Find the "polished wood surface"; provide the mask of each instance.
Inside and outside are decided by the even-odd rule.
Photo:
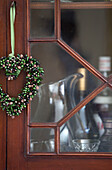
[[[8,117],[7,122],[7,169],[9,170],[13,170],[17,169],[19,170],[26,166],[24,163],[24,155],[25,147],[24,149],[25,133],[25,128],[24,111],[23,111],[20,116],[19,116],[14,119],[13,119],[10,117]],[[20,54],[24,54],[25,45],[24,29],[23,30],[24,22],[24,11],[23,0],[17,0],[16,3],[16,9],[15,28],[15,55],[19,53]],[[25,79],[25,74],[23,71],[18,77],[17,79],[12,81],[8,81],[8,93],[12,96],[17,97],[18,93],[20,93],[22,88],[24,87]],[[10,14],[9,16],[10,5],[12,1],[11,0],[7,0],[7,38],[8,46],[7,51],[9,54],[11,50],[10,45]]]
[[[4,112],[0,110],[0,170],[6,170],[4,169],[11,170],[83,170],[111,170],[112,164],[112,154],[103,154],[97,153],[99,154],[90,153],[92,154],[81,153],[73,155],[72,153],[64,153],[59,155],[59,126],[71,117],[69,113],[66,118],[59,122],[58,126],[55,124],[30,124],[30,121],[27,119],[30,119],[29,112],[30,114],[30,106],[27,107],[28,117],[26,111],[26,110],[18,117],[14,119],[7,117],[7,123],[6,120],[5,110]],[[55,134],[56,134],[55,138],[56,142],[55,144],[56,148],[56,154],[52,155],[47,154],[43,155],[35,155],[37,153],[29,154],[29,135],[28,137],[30,127],[50,127],[55,127]],[[16,16],[15,29],[16,43],[15,54],[20,53],[24,54],[28,52],[29,54],[29,44],[32,42],[47,41],[43,39],[38,40],[38,39],[29,40],[29,36],[28,25],[27,23],[29,14],[26,8],[28,7],[27,0],[16,0]],[[9,11],[11,0],[0,0],[0,25],[2,25],[0,32],[0,52],[1,56],[5,55],[10,53],[10,38],[9,15]],[[25,74],[26,73],[22,72],[17,79],[13,81],[7,82],[7,90],[10,95],[16,97],[19,92],[24,85],[25,81]],[[104,84],[96,90],[88,97],[81,103],[82,104],[75,109],[79,109],[94,96],[100,92],[107,84],[110,79],[108,81],[104,78],[95,70],[89,65],[89,69],[102,80]],[[59,42],[61,47],[66,49],[65,43],[61,44],[60,37],[60,13],[56,14],[60,9],[59,0],[55,4],[57,10],[55,11],[56,16],[55,21],[55,26],[57,22],[57,28],[55,28],[56,40],[58,44]],[[4,74],[1,70],[0,75],[0,81],[3,85],[3,89],[6,90],[6,83]],[[75,56],[75,53],[67,46],[67,51],[71,53],[71,55]],[[85,66],[89,63],[83,62]],[[7,133],[5,132],[7,127]],[[7,146],[5,145],[7,140]],[[7,42],[5,41],[7,37]],[[49,41],[51,39],[46,39]],[[81,63],[80,56],[79,58]],[[7,8],[7,13],[6,11]],[[7,23],[6,21],[7,18]]]
[[[60,127],[68,120],[76,113],[90,101],[96,96],[94,95],[96,95],[102,91],[107,85],[106,83],[105,83],[101,85],[97,88],[91,93],[86,97],[85,97],[83,101],[82,101],[78,104],[77,105],[74,109],[73,107],[73,110],[72,110],[67,114],[58,122],[58,126],[60,126]]]
[[[74,2],[76,1],[73,2],[61,3],[60,7],[62,8],[60,9],[89,9],[87,8],[91,9],[95,9],[108,8],[112,8],[112,3],[108,1],[109,2]],[[54,4],[49,2],[45,3],[47,2],[39,2],[41,3],[37,2],[32,2],[30,6],[32,10],[33,9],[52,9],[54,6]]]
[[[1,107],[0,109],[0,169],[3,170],[6,168],[6,116],[5,111],[2,111]],[[6,56],[6,0],[2,1],[0,1],[0,28],[1,26],[0,31],[0,57]],[[4,91],[6,91],[6,84],[5,71],[1,70],[0,71],[0,84],[1,84]]]

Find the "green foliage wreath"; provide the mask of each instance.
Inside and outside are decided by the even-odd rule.
[[[2,69],[2,68],[6,70],[6,75],[9,81],[17,78],[20,73],[22,69],[27,72],[26,77],[26,83],[20,94],[18,94],[17,98],[13,97],[11,97],[6,93],[3,90],[1,86],[0,89],[0,100],[2,109],[5,110],[6,108],[6,113],[10,116],[18,116],[27,105],[37,93],[38,91],[39,86],[41,83],[43,74],[44,74],[43,68],[41,68],[39,62],[31,56],[29,57],[26,55],[23,56],[22,53],[20,56],[18,53],[17,57],[13,56],[13,57],[9,55],[9,57],[4,57],[0,58],[0,69]]]

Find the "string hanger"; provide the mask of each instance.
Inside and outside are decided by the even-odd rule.
[[[10,24],[11,38],[11,53],[9,55],[10,57],[14,57],[14,53],[15,43],[15,35],[14,30],[15,16],[15,2],[14,0],[11,4],[10,9]]]

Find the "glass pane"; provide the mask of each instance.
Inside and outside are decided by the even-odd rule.
[[[107,0],[65,0],[60,0],[60,2],[107,2]],[[29,0],[32,2],[54,2],[56,0]],[[112,1],[110,0],[108,0],[108,1]]]
[[[38,91],[38,93],[34,98],[31,103],[31,122],[56,122],[62,118],[67,113],[77,104],[91,92],[97,87],[100,82],[93,74],[88,71],[65,51],[59,46],[55,43],[40,43],[36,44],[31,44],[31,55],[36,58],[40,61],[42,67],[44,68],[45,74],[43,78],[43,83],[40,87]],[[83,96],[81,100],[79,93],[80,94],[81,92]]]
[[[98,120],[101,124],[101,119],[97,113],[96,115],[94,114],[93,109],[93,105],[94,104],[90,103],[89,104],[85,106],[78,112],[60,128],[60,149],[61,152],[97,152],[99,147],[100,143],[99,129],[97,125],[98,122],[96,122],[95,123],[95,119],[96,118],[96,121]],[[94,116],[97,116],[95,118],[94,118]],[[61,144],[62,143],[64,143],[64,145]]]
[[[111,46],[112,42],[112,22],[111,18],[112,14],[112,9],[80,9],[74,10],[76,9],[68,10],[67,9],[65,10],[63,9],[61,13],[62,15],[61,29],[62,33],[61,35],[63,40],[67,43],[83,57],[95,67],[98,69],[99,69],[98,64],[100,55],[101,56],[108,56],[112,57],[112,50]]]
[[[64,2],[107,2],[107,0],[61,0],[59,1]],[[108,0],[108,1],[112,1],[110,0]]]
[[[105,130],[102,136],[101,137],[101,142],[99,150],[99,152],[112,152],[112,89],[111,89],[108,87],[106,88],[95,98],[93,102],[94,102],[95,107],[94,108],[96,114],[100,114],[98,115],[100,116],[103,123],[104,129]],[[102,125],[101,128],[102,130]]]
[[[80,110],[69,120],[60,128],[60,148],[61,152],[112,152],[112,89],[111,89],[107,87],[89,103]],[[63,146],[61,143],[64,143]]]
[[[52,4],[44,5],[44,2],[43,5],[45,6],[44,9],[41,9],[41,5],[40,7],[39,4],[35,2],[32,2],[30,6],[31,7],[30,12],[30,34],[31,38],[37,37],[38,38],[43,37],[41,38],[46,37],[53,37],[54,35],[54,6],[52,2]]]
[[[30,2],[51,2],[51,0],[30,0]]]
[[[31,128],[30,131],[30,152],[54,152],[55,149],[54,145],[55,147],[54,142],[54,129],[48,128]]]

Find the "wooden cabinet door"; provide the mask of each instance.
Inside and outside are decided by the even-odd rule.
[[[50,123],[46,124],[42,123],[37,125],[29,123],[30,106],[28,105],[26,110],[25,110],[17,117],[13,119],[6,115],[5,111],[0,110],[0,168],[4,170],[4,169],[11,170],[53,170],[83,170],[81,169],[88,170],[106,170],[106,169],[110,170],[112,165],[112,157],[111,153],[87,153],[78,153],[74,154],[70,153],[66,154],[59,154],[59,127],[55,124]],[[73,50],[64,44],[60,39],[60,21],[59,23],[60,15],[60,7],[59,0],[55,0],[55,9],[56,7],[55,13],[56,15],[55,20],[56,26],[54,31],[56,36],[54,38],[38,39],[29,39],[29,5],[28,0],[16,0],[16,9],[15,32],[15,54],[21,54],[30,53],[30,43],[34,42],[42,42],[44,41],[53,43],[54,42],[58,42],[62,48],[66,49],[70,55],[74,56]],[[33,154],[29,152],[29,132],[30,128],[35,128],[37,127],[43,127],[47,128],[50,127],[54,127],[56,135],[55,139],[56,141],[56,154],[37,154],[33,153]],[[10,52],[10,28],[9,11],[12,0],[0,0],[0,24],[1,22],[0,37],[1,43],[0,48],[0,52],[1,56],[7,56]],[[23,71],[16,80],[12,81],[6,81],[5,76],[2,76],[3,72],[1,70],[0,76],[0,80],[4,90],[12,96],[16,97],[18,93],[20,93],[23,86],[25,82],[25,74]],[[98,75],[95,70],[88,65],[83,60],[79,59],[79,62],[82,62],[85,67],[86,65],[89,70],[93,70],[93,73]],[[85,101],[89,102],[90,98],[94,97],[98,93],[98,89]],[[99,88],[99,92],[107,82],[104,78],[104,85]],[[111,2],[106,5],[110,5],[112,7]],[[98,76],[103,79],[101,75]],[[81,108],[79,105],[77,109]],[[73,7],[70,5],[71,9]],[[52,6],[47,6],[50,8]],[[70,118],[68,117],[66,120]],[[41,7],[44,8],[44,6]]]
[[[0,165],[1,169],[5,169],[6,165],[6,113],[5,115],[1,108],[0,107]],[[0,4],[0,23],[1,27],[0,32],[0,57],[5,56],[6,56],[6,1],[1,1]],[[0,84],[1,84],[3,89],[4,89],[5,92],[6,90],[6,81],[5,74],[4,70],[1,70],[0,73]]]

